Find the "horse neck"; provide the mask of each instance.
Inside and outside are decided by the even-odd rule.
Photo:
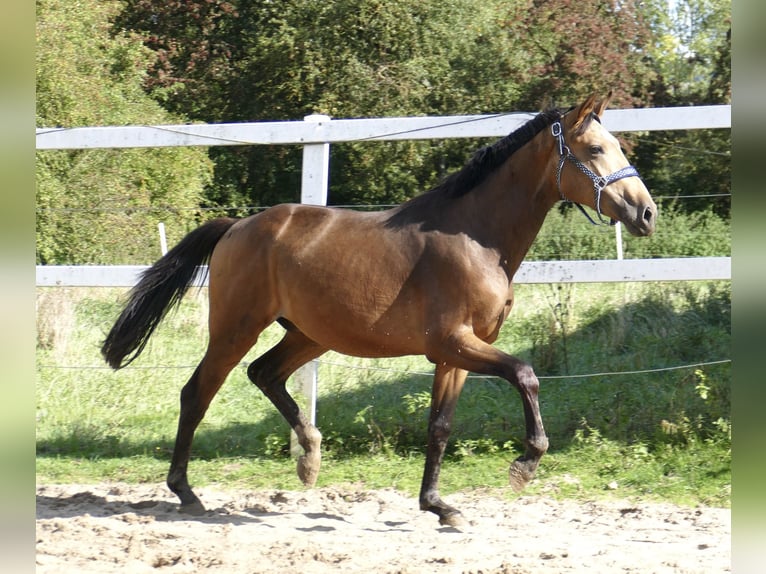
[[[512,274],[517,270],[543,224],[547,214],[558,199],[555,187],[555,172],[552,157],[552,146],[548,147],[540,137],[536,137],[506,160],[501,166],[473,191],[464,197],[466,205],[456,207],[471,224],[473,228],[472,235],[482,244],[498,251]]]

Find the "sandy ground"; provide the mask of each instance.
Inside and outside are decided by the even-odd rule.
[[[462,510],[467,522],[461,530],[439,526],[436,516],[418,511],[417,500],[395,491],[329,487],[302,491],[222,491],[211,488],[196,489],[209,511],[202,517],[189,517],[178,513],[175,497],[162,485],[50,485],[37,487],[37,573],[170,572],[301,574],[348,572],[373,573],[490,573],[517,574],[570,572],[712,573],[731,571],[730,510],[710,508],[684,508],[655,503],[557,501],[539,496],[521,496],[513,500],[502,500],[489,492],[475,491],[452,495],[444,499]]]

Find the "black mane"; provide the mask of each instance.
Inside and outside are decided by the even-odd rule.
[[[505,162],[511,155],[530,141],[542,130],[561,118],[567,110],[550,108],[540,113],[507,136],[490,145],[477,150],[462,169],[449,175],[439,184],[430,190],[413,198],[390,211],[386,223],[388,227],[399,227],[415,222],[425,226],[428,220],[436,226],[439,216],[439,206],[451,200],[465,195],[473,190],[493,171]]]
[[[451,198],[459,197],[471,191],[485,179],[487,175],[504,163],[509,157],[533,138],[543,129],[560,119],[564,111],[557,108],[549,108],[536,116],[507,136],[492,144],[478,149],[462,169],[451,174],[428,193],[439,193]]]

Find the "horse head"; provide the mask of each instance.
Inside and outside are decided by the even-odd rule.
[[[562,199],[589,206],[595,210],[601,220],[603,214],[613,222],[620,221],[632,235],[647,236],[654,232],[657,214],[657,207],[634,167],[630,165],[623,152],[617,139],[605,129],[601,122],[601,117],[607,106],[612,92],[600,101],[594,93],[580,105],[565,114],[551,126],[551,132],[556,140],[556,151],[558,155],[557,176],[557,188]]]

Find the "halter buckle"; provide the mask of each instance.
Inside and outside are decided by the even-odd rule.
[[[563,135],[563,129],[560,121],[555,121],[551,126],[551,132],[553,136],[557,139],[559,150],[560,156],[564,156],[566,151],[568,156],[568,150],[565,145]]]

